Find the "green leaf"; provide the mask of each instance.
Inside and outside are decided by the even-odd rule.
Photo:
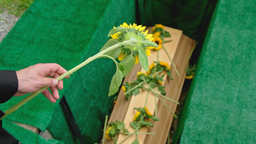
[[[172,42],[172,40],[168,40],[170,41],[163,41],[163,43]]]
[[[162,39],[162,42],[164,40],[164,36],[162,35],[158,36]]]
[[[149,87],[153,89],[154,88],[158,85],[157,84],[153,82],[152,81],[149,85]]]
[[[154,42],[148,40],[144,40],[146,41],[143,41],[143,44],[147,47],[151,46],[154,47],[158,47],[158,45]]]
[[[137,88],[132,91],[132,95],[136,96],[137,95],[141,92],[140,91],[139,89],[141,88]]]
[[[128,133],[130,132],[124,127],[123,130],[123,132]]]
[[[163,34],[164,37],[171,37],[170,33],[166,31],[164,31]]]
[[[136,122],[130,122],[130,126],[134,129],[136,129],[141,126],[140,125],[139,123],[135,121]]]
[[[120,71],[124,71],[125,69],[123,65],[119,63],[118,62],[118,67]]]
[[[155,75],[155,78],[160,81],[163,81],[163,77],[159,76],[160,75]]]
[[[173,80],[172,75],[171,77],[171,73],[168,69],[167,73],[170,79]]]
[[[119,42],[115,39],[110,39],[110,41],[109,39],[101,49],[100,51],[104,50],[105,49],[118,43]]]
[[[105,54],[110,56],[115,59],[118,58],[119,54],[120,56],[121,51],[121,47],[114,49],[106,53]]]
[[[159,28],[157,26],[154,32],[160,32],[160,33],[164,30],[161,28]]]
[[[132,95],[131,93],[130,93],[126,95],[126,99],[129,100]]]
[[[165,87],[161,85],[158,86],[158,90],[162,95],[166,95],[166,93],[164,89]]]
[[[154,125],[152,122],[140,121],[140,124],[142,127],[147,126],[153,127]]]
[[[159,118],[158,118],[154,116],[150,116],[148,117],[154,121],[159,121]]]
[[[122,71],[123,75],[123,77],[127,76],[130,72],[135,64],[135,61],[132,55],[129,55],[125,57],[120,63],[123,67],[124,65],[124,70]]]
[[[139,144],[139,142],[137,138],[131,143],[134,144]]]
[[[117,128],[117,129],[121,131],[123,129],[122,125],[119,125],[118,123]]]
[[[118,32],[120,32],[126,30],[126,28],[120,26],[111,30],[110,31],[108,35],[108,37]]]
[[[123,76],[122,72],[120,71],[118,67],[116,68],[116,72],[112,78],[111,83],[109,88],[109,92],[108,96],[110,96],[114,94],[119,90],[119,86],[120,86],[122,82]]]
[[[148,59],[144,49],[139,47],[138,49],[139,55],[139,60],[142,67],[145,71],[146,71],[150,70],[148,68]]]

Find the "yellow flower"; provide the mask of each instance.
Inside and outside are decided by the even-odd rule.
[[[158,46],[159,47],[155,47],[154,50],[158,50],[162,48],[162,39],[160,37],[156,37],[153,39],[153,43],[154,41]]]
[[[121,32],[118,32],[112,35],[111,36],[112,39],[118,39],[119,35]],[[115,27],[114,26],[114,28],[115,28]]]
[[[123,54],[125,53],[121,53],[118,57],[118,60],[121,61],[126,55]]]
[[[138,55],[134,57],[135,61],[135,63],[136,65],[139,61],[139,59]]]
[[[149,67],[149,71],[147,71],[147,75],[148,74],[152,71],[150,70],[155,67],[155,63],[152,63]]]
[[[145,51],[146,55],[148,56],[152,55],[151,54],[150,48],[147,47]]]
[[[165,66],[166,68],[171,69],[168,63],[161,61],[158,63],[162,66]]]
[[[137,24],[133,23],[133,25],[131,24],[128,25],[128,24],[124,22],[121,26],[120,24],[121,27],[127,28],[128,32],[130,29],[132,33],[134,33],[134,30],[138,31],[140,33],[136,33],[138,34],[134,36],[136,37],[132,37],[138,40],[143,40],[147,39],[147,40],[151,41],[153,40],[152,36],[154,35],[152,34],[148,34],[148,30],[144,31],[146,28],[145,26],[139,25],[137,27]],[[134,34],[130,34],[130,36],[133,36]],[[128,39],[126,38],[127,40],[131,38],[129,36]]]
[[[140,110],[139,112],[138,110],[133,119],[133,121],[136,121],[140,114]]]
[[[138,77],[143,74],[144,75],[146,76],[146,74],[142,72],[138,72],[137,74],[137,78]]]
[[[147,55],[150,56],[151,54],[150,48],[144,47],[146,46],[142,44],[145,43],[146,40],[153,41],[153,34],[148,34],[148,30],[144,30],[147,28],[144,26],[135,24],[128,24],[124,22],[124,23],[120,25],[119,28],[122,27],[126,29],[124,30],[122,30],[116,33],[111,35],[112,39],[118,39],[118,42],[122,42],[130,40],[132,40],[136,41],[136,45],[135,43],[132,47],[133,50],[137,51],[139,47],[140,48],[143,47]],[[123,54],[125,53],[121,53],[118,57],[118,60],[120,61],[129,53]],[[139,61],[139,59],[138,55],[136,56],[134,56],[135,62],[136,65]],[[118,27],[113,27],[113,29],[117,29]],[[152,44],[153,46],[153,43]]]
[[[152,115],[149,111],[147,107],[144,107],[144,109],[146,112],[146,114],[152,116]]]
[[[111,140],[112,139],[109,134],[109,131],[114,127],[109,127],[106,131],[105,136],[107,140]]]
[[[126,91],[126,87],[124,86],[122,86],[122,89],[125,94]]]
[[[191,79],[195,76],[191,75],[190,76],[186,76],[186,79]]]
[[[153,37],[158,37],[162,34],[159,32],[155,32],[153,35]]]
[[[158,82],[161,86],[163,83],[163,82],[158,80]]]
[[[152,28],[153,32],[154,32],[156,28],[161,28],[163,31],[164,27],[164,26],[160,24],[157,24]]]

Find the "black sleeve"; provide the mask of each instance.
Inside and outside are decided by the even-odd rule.
[[[0,70],[0,103],[3,103],[7,101],[17,92],[18,88],[18,81],[17,76],[15,71],[9,70]]]

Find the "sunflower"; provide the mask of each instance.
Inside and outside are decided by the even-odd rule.
[[[137,75],[138,78],[140,75],[145,75],[146,77],[146,74],[142,72],[138,72]]]
[[[158,46],[159,47],[155,47],[154,50],[158,50],[162,48],[162,42],[163,42],[161,38],[159,37],[154,37],[153,42],[155,42]]]
[[[147,73],[148,75],[155,66],[155,63],[152,63],[149,67],[149,71],[147,71]]]
[[[113,127],[109,127],[106,131],[105,136],[107,140],[111,140],[113,138],[111,138],[109,133],[110,131]]]
[[[119,57],[118,55],[118,60],[121,61],[126,55],[124,53],[120,53]]]
[[[144,109],[147,115],[152,116],[152,115],[149,111],[147,107],[144,107]]]
[[[124,86],[122,86],[122,89],[125,94],[126,91],[126,87]]]
[[[160,85],[162,85],[164,83],[161,81],[157,80]]]
[[[138,110],[133,119],[133,121],[136,121],[139,116],[140,116],[141,112],[139,111]]]
[[[145,50],[146,55],[149,56],[151,55],[150,47],[147,47]]]
[[[124,51],[122,50],[123,51],[119,54],[118,59],[119,60],[121,61],[123,58],[129,54],[133,53],[133,55],[136,65],[139,61],[139,59],[137,54],[138,50],[138,48],[142,48],[144,49],[147,56],[150,56],[151,54],[150,47],[146,47],[143,43],[145,41],[153,41],[153,34],[148,34],[148,30],[144,30],[147,28],[144,26],[135,24],[135,22],[133,25],[131,24],[124,23],[120,25],[119,28],[122,27],[122,30],[119,31],[111,35],[112,40],[113,39],[115,39],[119,42],[123,42],[129,40],[135,40],[136,42],[131,45],[124,48],[123,49],[128,49],[131,51],[128,53],[124,53]],[[117,29],[115,26],[113,29]],[[126,29],[123,29],[124,28]]]
[[[157,28],[160,28],[162,31],[164,28],[165,27],[161,24],[156,24],[152,29],[153,33]]]
[[[111,36],[112,39],[117,39],[119,35],[121,32],[118,32],[112,35]],[[114,28],[115,28],[115,27],[114,26]]]
[[[188,76],[184,77],[187,79],[193,79],[194,76],[192,75]]]
[[[139,61],[139,59],[138,55],[134,57],[135,61],[135,63],[136,65]]]
[[[171,69],[168,63],[161,61],[159,63],[160,65],[165,67],[169,69]]]
[[[162,34],[159,32],[155,32],[153,35],[153,37],[158,37]]]

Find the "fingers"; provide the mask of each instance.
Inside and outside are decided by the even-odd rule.
[[[57,88],[55,87],[50,87],[51,91],[52,91],[53,97],[55,100],[59,99],[59,92]]]
[[[50,90],[53,92],[51,93],[48,89],[42,92],[42,93],[47,99],[53,103],[57,102],[55,101],[59,99],[59,93],[57,88],[55,87],[50,87]]]
[[[53,103],[57,102],[56,101],[56,100],[53,96],[48,89],[42,92],[42,93],[47,99]]]
[[[57,80],[52,78],[45,77],[41,79],[41,84],[40,82],[41,86],[42,87],[53,87],[57,85],[58,83],[58,81]]]
[[[59,81],[57,85],[58,89],[62,90],[63,88],[63,80],[62,80],[60,81]],[[55,74],[54,77],[55,79],[60,76],[59,74]]]
[[[44,70],[46,75],[53,76],[56,74],[61,75],[66,72],[67,72],[64,68],[57,64],[51,63],[53,64],[44,64]],[[71,77],[69,76],[65,77],[67,78]]]

